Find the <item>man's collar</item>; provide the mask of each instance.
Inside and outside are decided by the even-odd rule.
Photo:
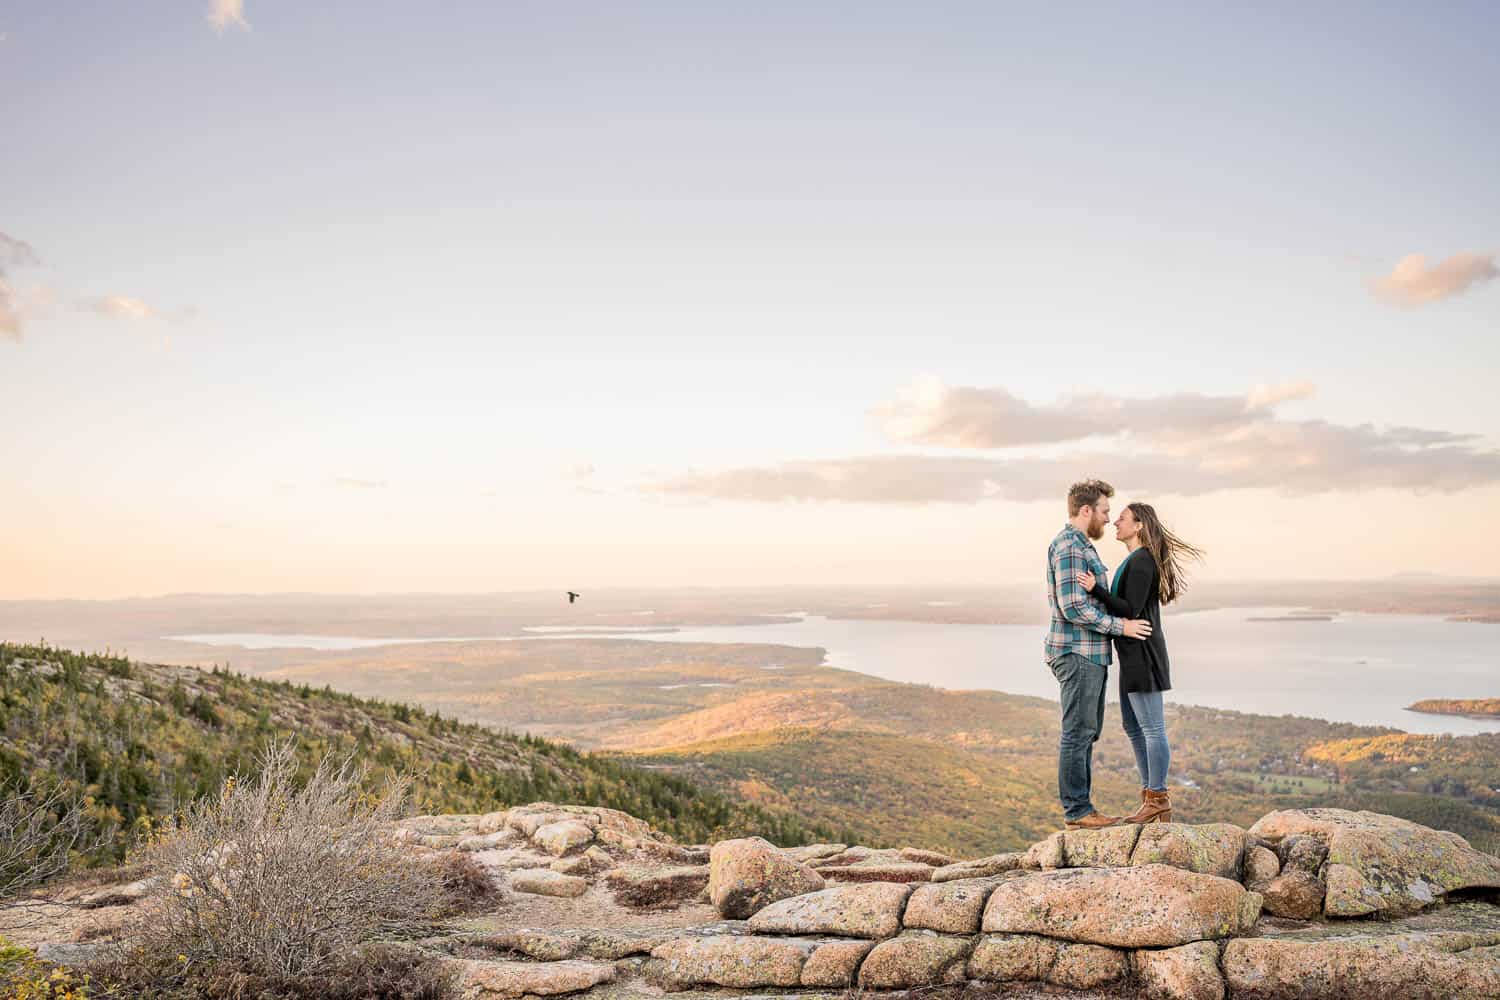
[[[1093,540],[1089,538],[1085,532],[1078,528],[1070,521],[1065,523],[1064,533],[1071,532],[1085,543],[1091,546],[1093,545]]]

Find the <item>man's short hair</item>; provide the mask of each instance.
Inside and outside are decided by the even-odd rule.
[[[1097,479],[1089,479],[1073,484],[1068,491],[1068,509],[1070,517],[1077,515],[1083,506],[1095,506],[1102,497],[1113,497],[1115,492],[1113,487],[1107,482]]]

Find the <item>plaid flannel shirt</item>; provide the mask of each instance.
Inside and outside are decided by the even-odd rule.
[[[1108,613],[1081,585],[1080,578],[1085,571],[1091,571],[1100,580],[1107,580],[1107,570],[1095,548],[1083,532],[1068,523],[1049,545],[1047,577],[1051,622],[1044,644],[1044,657],[1049,663],[1068,653],[1077,653],[1102,666],[1108,667],[1113,662],[1110,637],[1123,634],[1124,621]]]

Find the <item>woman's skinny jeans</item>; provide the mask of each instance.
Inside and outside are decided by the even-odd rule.
[[[1122,724],[1133,749],[1142,784],[1151,791],[1165,792],[1171,754],[1165,731],[1163,691],[1149,692],[1124,692],[1121,704]]]

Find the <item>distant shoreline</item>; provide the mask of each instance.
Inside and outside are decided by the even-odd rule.
[[[1407,710],[1424,714],[1457,716],[1484,721],[1500,717],[1500,697],[1487,699],[1424,699],[1407,706]]]

